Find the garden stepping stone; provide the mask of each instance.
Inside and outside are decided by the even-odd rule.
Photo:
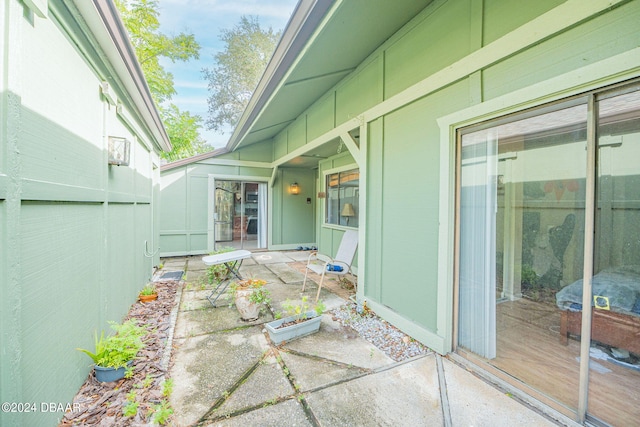
[[[272,263],[270,264],[266,264],[267,268],[277,276],[281,280],[286,284],[302,284],[304,279],[304,275],[291,267],[286,263]]]
[[[362,369],[333,362],[316,357],[312,357],[281,351],[280,354],[286,366],[295,380],[295,383],[300,386],[300,391],[304,392],[340,382],[363,375],[369,371]]]
[[[216,422],[208,423],[204,423],[203,426],[245,427],[248,426],[280,426],[285,425],[299,427],[313,427],[312,423],[308,421],[301,403],[292,399],[286,401],[275,405],[271,405],[252,411],[248,412],[236,417]]]
[[[242,409],[250,408],[258,406],[267,406],[293,394],[294,390],[291,384],[287,379],[282,369],[273,356],[265,360],[268,363],[261,363],[242,384],[236,390],[231,393],[229,397],[215,412],[214,418],[225,416]]]
[[[264,352],[268,346],[259,326],[242,329],[194,337],[181,340],[175,340],[177,347],[173,356],[174,364],[171,369],[171,377],[181,379],[176,382],[170,399],[178,425],[191,425],[197,422],[199,418],[206,414],[215,402],[222,398],[225,392],[238,382],[244,373],[261,360]]]

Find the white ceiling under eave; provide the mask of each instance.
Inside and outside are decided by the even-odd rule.
[[[244,114],[227,147],[233,149],[273,138],[317,100],[344,78],[390,37],[428,5],[433,0],[346,0],[331,2],[330,8],[327,1],[317,1],[306,9],[300,7],[304,5],[304,0],[299,4],[281,40],[288,42],[288,49],[277,48],[273,60],[287,67],[278,73],[266,73],[258,87],[272,88],[261,93],[257,90],[252,101]],[[313,15],[309,12],[314,7],[322,8],[324,19],[320,20],[316,15],[312,30],[300,31],[300,27],[291,29],[291,22],[300,22],[302,18],[295,13]],[[289,64],[284,64],[285,57],[289,58]]]

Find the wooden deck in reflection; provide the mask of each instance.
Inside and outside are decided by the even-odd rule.
[[[560,310],[555,306],[524,299],[499,303],[497,307],[497,358],[487,361],[496,368],[525,383],[557,401],[575,410],[578,402],[579,360],[580,343],[574,336],[567,345],[562,345],[559,338],[560,318]],[[608,361],[591,358],[589,402],[589,414],[615,426],[636,425],[640,419],[640,372]]]

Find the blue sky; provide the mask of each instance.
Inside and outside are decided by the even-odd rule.
[[[257,16],[261,27],[266,28],[271,27],[275,30],[284,29],[298,0],[159,0],[160,22],[160,31],[169,35],[185,32],[193,33],[201,46],[200,59],[172,64],[171,61],[160,61],[164,68],[173,74],[175,87],[177,94],[171,99],[179,108],[201,116],[205,121],[207,116],[207,81],[203,79],[202,69],[215,67],[214,55],[225,47],[219,39],[221,29],[231,29],[238,23],[242,15]],[[204,125],[200,131],[202,137],[217,149],[227,144],[232,128],[224,134],[208,131]]]

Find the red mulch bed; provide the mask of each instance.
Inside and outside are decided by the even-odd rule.
[[[109,383],[101,383],[96,380],[92,371],[73,400],[74,411],[66,412],[58,427],[79,426],[133,426],[147,424],[151,419],[153,412],[153,406],[158,404],[163,400],[168,401],[167,397],[163,396],[163,381],[168,378],[167,366],[162,366],[163,358],[168,360],[168,355],[164,357],[171,327],[171,312],[175,303],[179,281],[156,282],[158,300],[146,303],[137,302],[132,305],[128,314],[123,321],[133,318],[138,320],[138,324],[147,325],[149,332],[145,338],[146,346],[141,350],[133,364],[134,369],[132,377]],[[127,395],[135,390],[135,400],[138,404],[137,412],[134,416],[125,417],[122,410],[128,402]]]

